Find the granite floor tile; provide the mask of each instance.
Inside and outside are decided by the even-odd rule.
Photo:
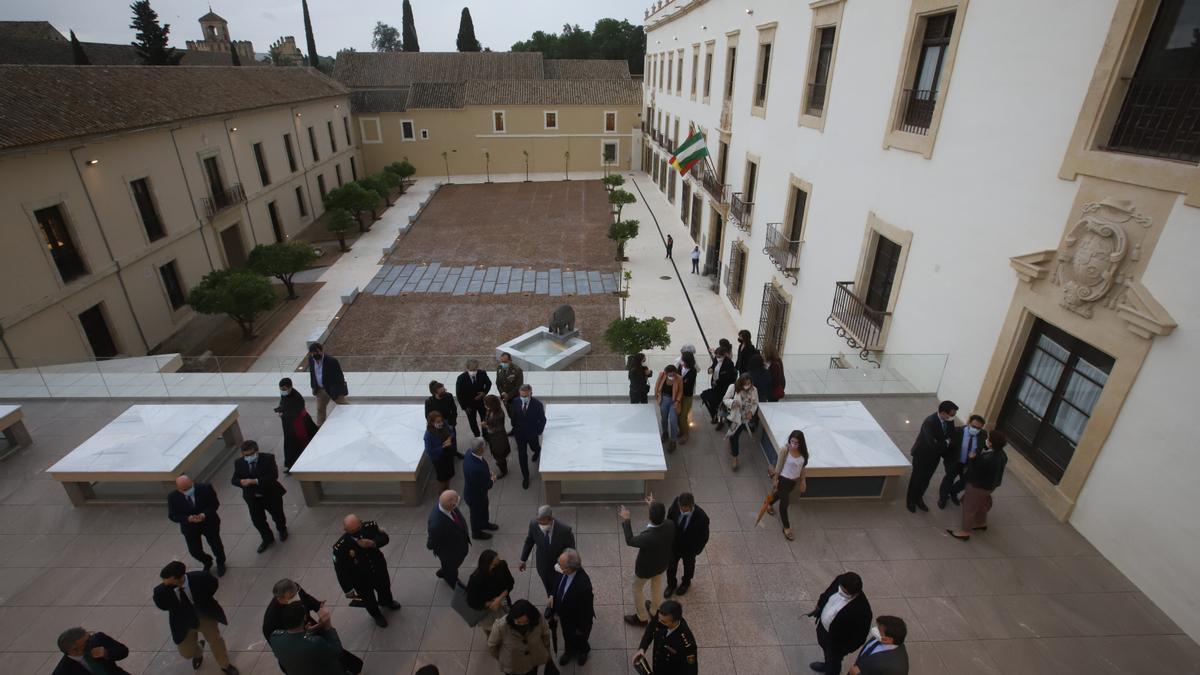
[[[775,631],[771,613],[766,603],[760,602],[741,603],[735,602],[725,602],[720,605],[722,618],[730,646],[779,646],[779,641]]]

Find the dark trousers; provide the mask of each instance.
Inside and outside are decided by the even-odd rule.
[[[472,536],[476,536],[486,531],[486,527],[489,523],[489,500],[487,496],[473,498],[467,502],[469,509],[469,517]]]
[[[261,534],[263,541],[272,541],[274,537],[267,521],[267,516],[269,512],[276,528],[281,534],[286,532],[286,517],[283,507],[282,494],[274,497],[253,498],[246,501],[251,521],[256,530]]]
[[[557,589],[555,583],[555,573],[552,567],[543,570],[539,569],[538,571],[539,577],[543,584],[547,597],[554,595]]]
[[[577,625],[565,619],[560,619],[560,627],[562,631],[564,653],[578,655],[585,654],[591,651],[589,642],[591,629],[592,627],[590,623],[583,625]]]
[[[226,556],[221,538],[220,537],[219,524],[201,530],[197,529],[183,534],[189,554],[204,565],[210,565],[214,558],[218,564],[224,564]],[[202,537],[207,540],[214,556],[209,556],[204,550],[201,539]]]
[[[788,511],[791,494],[796,485],[796,481],[780,476],[778,486],[772,500],[771,504],[779,503],[779,514],[784,528],[791,529]]]
[[[739,439],[743,432],[748,432],[748,427],[744,424],[740,424],[729,438],[730,448],[730,454],[734,457],[738,457],[740,452],[739,447]]]
[[[692,258],[692,273],[699,274],[699,259]]]
[[[822,624],[818,619],[817,626],[817,632],[818,642],[822,649],[825,668],[824,672],[836,675],[842,673],[841,666],[844,656],[833,649],[831,645],[832,640]]]
[[[362,605],[373,618],[382,616],[380,605],[391,605],[394,601],[390,585],[390,578],[378,579],[373,583],[356,584],[355,591],[361,599]]]
[[[940,462],[940,457],[936,455],[915,454],[912,459],[912,471],[907,491],[906,503],[914,505],[922,501],[929,484]]]
[[[677,587],[677,567],[680,561],[682,561],[683,567],[683,577],[682,582],[690,584],[694,576],[696,556],[695,554],[681,553],[672,552],[670,561],[666,571],[667,586],[672,589]]]
[[[724,392],[718,392],[714,389],[707,389],[701,393],[701,398],[705,406],[709,413],[710,419],[716,421],[721,402],[721,397]]]
[[[530,451],[536,456],[540,454],[541,448],[539,440],[537,436],[527,439],[517,435],[516,440],[520,470],[524,479],[529,479],[528,451]]]
[[[939,486],[939,500],[947,500],[952,495],[956,495],[965,489],[965,465],[956,461],[944,462],[945,474]]]
[[[464,558],[459,558],[439,555],[440,568],[438,574],[452,589],[457,587],[459,580],[458,572],[463,562]]]
[[[465,411],[469,424],[470,429],[475,437],[479,437],[481,434],[478,422],[478,420],[480,413],[480,409],[473,407],[466,407]]]

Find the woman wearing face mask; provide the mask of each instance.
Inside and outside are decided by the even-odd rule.
[[[768,468],[768,474],[773,480],[771,506],[767,513],[774,514],[774,504],[778,502],[784,537],[791,541],[795,539],[790,524],[788,510],[791,492],[798,490],[798,494],[803,494],[806,490],[806,471],[809,455],[804,434],[799,430],[795,430],[789,435],[786,448],[779,453],[777,463],[774,469]]]
[[[488,649],[490,654],[498,660],[501,671],[507,675],[536,675],[540,666],[548,664],[551,659],[550,647],[551,643],[550,631],[540,615],[536,607],[526,600],[522,599],[513,603],[507,615],[495,622],[488,639]]]
[[[318,427],[307,411],[304,397],[294,388],[291,378],[284,378],[279,381],[280,403],[274,410],[281,417],[284,439],[284,474],[289,473],[292,466],[310,442]]]
[[[486,610],[490,613],[479,624],[487,635],[496,620],[504,616],[510,604],[509,595],[515,586],[515,582],[505,561],[494,550],[486,549],[479,556],[477,569],[471,574],[467,584],[467,604],[473,609]]]
[[[484,437],[495,460],[499,471],[499,478],[503,478],[508,474],[507,459],[511,450],[506,429],[505,414],[499,397],[495,395],[487,395],[484,400],[485,413],[481,422]]]
[[[992,506],[992,492],[1001,485],[1007,461],[1007,455],[1004,449],[1007,439],[1003,431],[993,430],[988,435],[981,450],[971,453],[968,457],[966,472],[966,486],[962,501],[962,522],[959,530],[947,529],[948,533],[955,538],[964,541],[969,541],[972,531],[987,531],[987,515]]]
[[[427,417],[427,427],[424,437],[425,452],[430,458],[436,474],[436,479],[440,485],[440,491],[445,491],[449,489],[449,482],[455,474],[454,459],[457,451],[456,438],[451,427],[446,424],[441,414],[436,411],[430,411]]]
[[[661,438],[670,453],[676,449],[679,432],[679,425],[683,384],[675,365],[668,365],[660,375],[655,385],[656,403],[659,409],[662,427]]]
[[[734,384],[730,385],[723,398],[723,404],[729,412],[728,419],[730,427],[726,434],[729,441],[730,453],[732,457],[732,468],[736,471],[738,467],[739,445],[739,438],[743,431],[748,430],[750,422],[755,418],[758,410],[759,397],[749,375],[741,375]]]
[[[652,373],[651,369],[645,366],[645,355],[640,352],[631,356],[628,363],[629,395],[631,404],[647,403],[649,388],[648,379]]]
[[[785,395],[786,380],[782,362],[775,348],[767,345],[762,352],[762,357],[766,368],[770,376],[770,388],[766,399],[769,403],[781,400]]]

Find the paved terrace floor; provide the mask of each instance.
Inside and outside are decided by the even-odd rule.
[[[902,616],[908,623],[913,675],[1200,673],[1200,649],[1069,526],[1058,522],[1011,476],[998,492],[989,531],[964,544],[943,534],[958,514],[953,510],[908,514],[900,502],[812,502],[793,507],[797,541],[786,542],[774,517],[757,529],[752,522],[767,485],[763,458],[748,452],[739,473],[730,472],[721,437],[701,425],[690,442],[668,457],[669,477],[653,487],[663,499],[690,489],[711,518],[713,534],[683,605],[699,643],[701,674],[802,675],[819,654],[812,621],[802,617],[835,574],[850,569],[862,574],[874,612]],[[151,604],[150,593],[161,565],[173,558],[188,560],[181,536],[161,505],[71,508],[61,488],[42,471],[126,408],[128,401],[26,401],[25,414],[35,442],[0,466],[0,673],[49,674],[57,660],[55,638],[63,628],[79,624],[114,635],[133,650],[123,666],[132,673],[183,675],[193,672],[171,644],[165,615]],[[215,482],[222,500],[222,529],[230,566],[218,593],[231,622],[223,631],[237,666],[247,675],[279,672],[258,628],[273,582],[289,576],[334,607],[333,621],[347,647],[365,658],[367,674],[408,675],[419,665],[436,663],[444,675],[491,675],[499,671],[485,650],[482,631],[467,628],[450,607],[448,589],[434,577],[435,561],[425,547],[425,520],[432,490],[421,507],[357,507],[360,516],[377,520],[393,539],[385,550],[401,609],[386,629],[376,628],[364,610],[348,608],[334,577],[329,552],[347,508],[305,508],[296,482],[284,478],[291,539],[259,555],[244,505],[223,471]],[[572,525],[597,593],[592,657],[585,668],[568,667],[564,673],[623,674],[641,633],[625,626],[620,617],[632,609],[628,584],[635,553],[621,541],[613,506],[560,507],[558,516]],[[502,527],[490,544],[510,562],[517,580],[516,598],[541,587],[534,574],[514,571],[526,524],[543,495],[539,480],[526,492],[511,476],[493,490],[494,519]],[[914,424],[935,403],[929,397],[884,397],[864,401],[901,449],[910,446]],[[240,401],[243,432],[270,452],[281,444],[279,423],[268,400]],[[210,654],[200,672],[218,673]]]

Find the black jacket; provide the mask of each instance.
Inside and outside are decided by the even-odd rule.
[[[667,518],[676,524],[672,550],[675,555],[681,556],[685,555],[694,556],[699,555],[705,547],[710,535],[710,521],[705,511],[698,506],[694,506],[686,530],[679,527],[681,514],[677,498],[672,503],[668,511]]]
[[[720,361],[719,366],[714,366],[714,372],[710,380],[712,389],[716,391],[718,397],[723,396],[728,387],[736,382],[738,375],[737,369],[729,359],[726,358]]]
[[[339,584],[345,593],[355,589],[372,588],[389,583],[387,564],[382,550],[390,541],[390,537],[380,529],[375,521],[364,521],[356,534],[343,533],[333,546],[333,556],[335,571]],[[374,548],[363,548],[356,542],[360,539],[370,539],[376,544]]]
[[[626,544],[639,549],[635,563],[635,575],[641,579],[651,578],[666,571],[669,564],[675,535],[674,521],[666,520],[658,527],[648,527],[634,536],[629,520],[624,520],[622,524]]]
[[[747,343],[745,344],[739,343],[737,347],[736,354],[735,366],[739,374],[746,374],[750,369],[750,360],[752,356],[759,355],[759,351],[753,344]]]
[[[334,399],[348,395],[348,386],[340,362],[334,357],[323,354],[322,378],[324,385],[324,389],[329,396]],[[307,359],[310,378],[310,386],[314,396],[323,388],[317,385],[316,372],[311,354]]]
[[[168,516],[170,520],[179,524],[181,532],[186,535],[196,533],[211,531],[215,528],[219,529],[220,520],[217,512],[220,504],[217,494],[210,484],[196,482],[194,486],[194,507],[190,505],[185,494],[177,490],[171,491],[167,498],[168,506]],[[187,516],[205,514],[205,519],[199,523],[188,522]]]
[[[860,675],[909,675],[909,659],[904,645],[900,645],[893,649],[880,652],[876,652],[866,656],[858,655],[855,664],[859,669]]]
[[[484,505],[488,497],[488,492],[493,486],[494,482],[491,477],[491,470],[486,460],[477,456],[472,452],[468,452],[462,462],[464,485],[462,494],[465,502],[470,506],[474,507]]]
[[[274,454],[258,452],[255,470],[251,470],[248,462],[244,457],[240,457],[235,460],[231,484],[241,489],[244,500],[248,502],[257,499],[277,497],[286,493],[286,489],[278,480],[278,468]],[[244,479],[257,479],[259,484],[246,487],[242,487],[240,481]]]
[[[999,449],[986,452],[979,452],[974,459],[970,459],[967,464],[966,479],[969,484],[978,488],[991,491],[997,488],[1001,485],[1005,468],[1007,463],[1007,455],[1004,449]]]
[[[532,551],[536,550],[534,563],[535,567],[542,579],[549,580],[556,574],[553,569],[561,553],[567,548],[577,548],[572,528],[558,519],[552,521],[549,548],[546,544],[546,535],[542,532],[536,519],[532,519],[529,524],[526,538],[520,556],[522,562],[527,561]]]
[[[943,422],[936,412],[923,420],[917,439],[916,439],[912,448],[911,453],[914,458],[919,457],[927,459],[934,457],[945,458],[949,449],[949,438],[952,422]]]
[[[948,466],[958,464],[959,460],[964,436],[968,427],[956,427],[949,435],[948,440],[948,446],[945,456],[945,460]],[[984,447],[988,431],[981,429],[975,438],[974,447],[975,451],[981,451]]]
[[[654,675],[696,675],[698,671],[698,646],[686,620],[681,618],[679,626],[668,635],[665,627],[654,618],[646,626],[639,645],[641,650],[648,650],[653,641],[654,648],[651,654]]]
[[[427,419],[430,412],[436,410],[441,414],[445,422],[450,426],[457,426],[457,421],[458,407],[456,406],[454,396],[447,391],[441,399],[431,396],[426,398],[424,402],[424,410]]]
[[[472,408],[481,411],[485,408],[483,399],[475,399],[476,395],[481,393],[486,396],[490,391],[492,383],[490,378],[484,370],[476,370],[474,384],[468,372],[464,371],[457,377],[455,385],[455,395],[463,411]]]
[[[198,628],[198,614],[213,619],[222,624],[227,624],[227,619],[223,609],[214,597],[219,587],[219,581],[209,573],[201,571],[187,572],[187,591],[194,611],[189,611],[181,604],[177,587],[160,584],[153,591],[153,602],[159,609],[168,612],[169,623],[174,643],[179,644],[184,640],[189,630]]]
[[[282,615],[285,605],[280,604],[274,597],[264,612],[262,628],[264,639],[269,642],[271,635],[278,630],[287,630],[282,621]],[[302,588],[299,589],[299,602],[311,613],[317,613],[320,609],[321,603]]]
[[[819,598],[816,607],[808,616],[814,617],[817,624],[818,641],[822,647],[829,645],[837,654],[844,656],[854,651],[863,645],[869,633],[873,618],[872,609],[866,596],[861,592],[851,600],[840,610],[831,623],[827,632],[821,623],[821,614],[831,596],[839,592],[840,576],[839,575]]]
[[[126,658],[129,653],[128,648],[123,644],[101,632],[97,632],[92,634],[86,645],[83,657],[86,666],[66,655],[63,655],[51,675],[129,675],[127,671],[118,666],[116,662]],[[97,647],[103,647],[106,651],[106,657],[102,659],[92,659],[90,652]]]
[[[486,574],[478,569],[472,573],[467,582],[467,604],[472,608],[478,610],[484,609],[485,605],[493,600],[506,590],[511,594],[515,586],[515,581],[509,569],[506,561],[501,561],[496,568]]]
[[[685,398],[691,397],[695,395],[695,387],[697,379],[697,368],[692,368],[687,370],[687,372],[682,375],[682,393]]]
[[[470,545],[469,527],[465,518],[457,507],[453,511],[458,517],[461,526],[442,512],[436,503],[427,518],[427,548],[432,551],[439,559],[464,560],[468,553]]]
[[[575,629],[582,633],[586,634],[590,631],[595,614],[594,609],[594,593],[592,583],[586,570],[581,568],[576,573],[570,585],[561,599],[556,597],[554,611],[564,624],[569,624]],[[555,572],[554,587],[556,593],[563,576]]]

